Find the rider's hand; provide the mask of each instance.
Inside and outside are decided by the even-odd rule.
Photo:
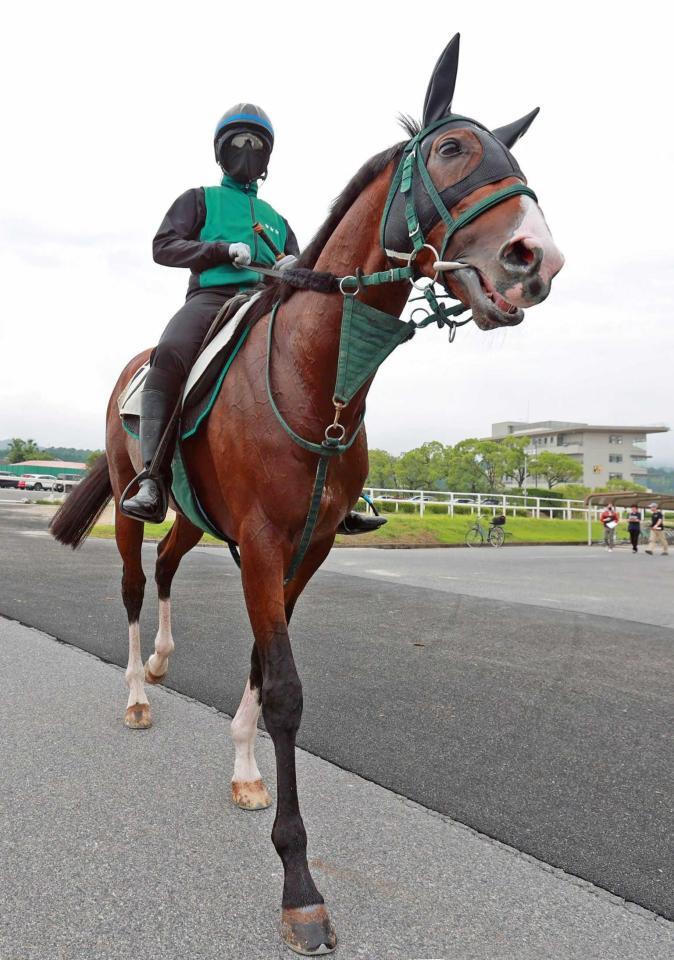
[[[288,268],[291,268],[295,266],[298,260],[296,256],[288,254],[290,255],[286,255],[275,263],[275,269],[282,271]]]
[[[238,242],[229,244],[229,254],[232,264],[236,267],[240,268],[248,266],[251,262],[252,258],[251,254],[251,250],[248,244],[241,242]]]

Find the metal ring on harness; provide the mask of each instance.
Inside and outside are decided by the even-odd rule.
[[[339,282],[339,289],[343,296],[356,296],[360,291],[361,287],[361,283],[358,277],[354,275],[347,275],[349,276],[342,277]],[[355,289],[351,290],[344,290],[344,284],[347,281],[352,281],[355,285]]]
[[[410,315],[410,319],[416,323],[418,322],[414,320],[415,314],[420,311],[423,315],[423,320],[432,315],[429,310],[422,306],[418,306],[412,311]]]
[[[430,244],[424,243],[422,247],[413,250],[409,257],[408,265],[411,267],[420,252],[427,247],[434,255],[434,263],[439,260],[439,255],[436,249]],[[419,290],[423,291],[424,287],[420,287],[417,285],[420,280],[425,279],[432,279],[421,273],[421,276],[416,279],[411,281],[413,288]],[[435,277],[432,281],[435,282]]]
[[[345,427],[339,423],[334,422],[325,428],[325,439],[331,441],[336,441],[340,444],[345,436],[346,432]],[[338,431],[335,435],[331,434],[332,429]]]

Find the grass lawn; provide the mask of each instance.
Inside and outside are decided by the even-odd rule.
[[[353,537],[338,536],[337,543],[361,546],[387,546],[442,545],[463,544],[466,531],[473,521],[469,516],[426,515],[422,517],[410,514],[389,514],[387,524],[375,533]],[[505,545],[517,543],[587,543],[587,524],[585,520],[540,519],[517,517],[508,517],[505,527],[506,536]],[[171,527],[170,521],[156,525],[146,524],[145,535],[146,540],[160,540]],[[115,537],[113,525],[98,524],[91,534],[96,537],[109,538]],[[593,526],[593,539],[598,540],[603,538],[603,528],[596,522]],[[204,534],[202,543],[223,544],[208,534]],[[488,521],[483,521],[485,528]]]

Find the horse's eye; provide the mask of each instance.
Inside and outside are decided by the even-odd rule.
[[[439,155],[446,157],[452,157],[458,155],[461,151],[460,143],[454,139],[450,139],[443,142],[438,148]]]

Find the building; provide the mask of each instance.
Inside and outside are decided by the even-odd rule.
[[[2,464],[2,472],[16,474],[20,476],[27,474],[37,474],[62,477],[64,476],[69,479],[85,475],[87,471],[86,464],[79,462],[74,462],[58,460],[32,460],[11,464]]]
[[[613,426],[552,420],[532,422],[511,421],[492,424],[492,439],[498,440],[508,436],[531,437],[531,445],[528,451],[532,456],[545,450],[566,455],[583,465],[583,477],[578,481],[591,488],[603,486],[610,480],[622,480],[646,485],[648,456],[645,446],[648,434],[667,432],[669,427],[662,425],[640,426],[617,425]]]

